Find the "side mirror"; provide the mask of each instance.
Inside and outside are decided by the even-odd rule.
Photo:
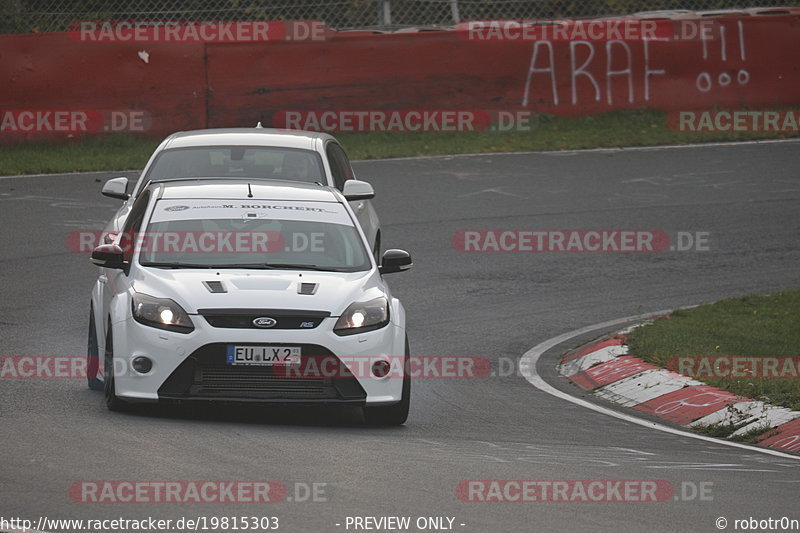
[[[343,189],[343,194],[348,201],[367,200],[375,197],[375,193],[373,188],[369,183],[354,179],[345,181]]]
[[[127,193],[128,178],[124,177],[118,177],[106,181],[102,188],[101,193],[106,196],[117,199],[126,200],[130,197]]]
[[[100,267],[115,269],[123,269],[127,266],[124,260],[124,254],[122,248],[114,244],[105,244],[97,247],[93,250],[90,261]]]
[[[381,274],[386,274],[405,271],[409,269],[414,265],[410,254],[404,250],[394,249],[389,249],[383,254],[379,270]]]

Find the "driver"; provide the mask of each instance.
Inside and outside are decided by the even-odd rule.
[[[309,157],[303,154],[297,153],[288,153],[284,155],[282,169],[281,173],[283,178],[292,180],[309,181],[313,181],[316,177],[312,167],[312,163]]]

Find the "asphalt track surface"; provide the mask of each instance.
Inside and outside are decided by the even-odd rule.
[[[83,379],[0,379],[0,516],[28,518],[168,518],[239,515],[280,517],[280,531],[344,531],[347,516],[454,516],[454,530],[467,532],[594,531],[716,531],[716,517],[727,517],[732,532],[734,519],[799,518],[800,462],[664,433],[599,414],[537,390],[519,375],[473,379],[427,379],[415,381],[410,421],[402,428],[365,428],[354,410],[298,410],[228,409],[205,412],[153,408],[122,414],[107,412],[100,393],[88,390]],[[375,203],[383,222],[383,246],[409,249],[415,258],[414,270],[390,277],[391,286],[408,310],[411,350],[414,355],[473,355],[499,361],[517,360],[529,347],[571,330],[625,316],[712,301],[727,297],[800,287],[800,143],[792,142],[684,148],[443,157],[361,162],[354,164],[358,176],[372,182],[378,194]],[[86,256],[67,251],[65,240],[70,231],[101,228],[119,204],[99,194],[103,174],[0,178],[1,260],[0,323],[3,355],[81,355],[85,354],[89,295],[96,273]],[[642,253],[461,253],[450,245],[454,232],[467,229],[651,229],[710,233],[709,251]],[[293,490],[295,483],[326,483],[323,502],[286,501],[275,504],[80,504],[69,499],[69,485],[82,480],[276,480]],[[657,503],[469,503],[455,497],[458,482],[472,479],[581,480],[667,480],[677,487],[713,483],[711,500],[684,498]],[[539,373],[550,376],[556,360],[552,354],[540,360]]]

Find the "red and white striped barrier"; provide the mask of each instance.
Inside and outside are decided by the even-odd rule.
[[[742,435],[752,430],[767,427],[772,428],[760,437],[759,445],[787,452],[800,453],[800,412],[743,397],[739,397],[686,376],[656,366],[630,354],[625,343],[625,330],[612,337],[584,346],[565,355],[558,371],[581,388],[620,405],[636,409],[689,428],[722,424],[738,426],[730,437]]]

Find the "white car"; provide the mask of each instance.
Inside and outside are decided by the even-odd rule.
[[[295,403],[340,403],[362,405],[368,423],[398,425],[406,421],[411,397],[405,311],[399,300],[393,297],[382,275],[411,268],[411,255],[401,250],[386,250],[379,266],[348,202],[338,190],[322,185],[291,182],[194,178],[156,181],[146,185],[138,194],[123,228],[113,243],[100,245],[92,252],[92,262],[103,268],[91,295],[88,353],[89,387],[104,389],[107,407],[116,411],[134,402],[199,401]]]
[[[346,152],[333,136],[324,133],[273,129],[257,127],[251,128],[211,129],[179,132],[169,136],[156,148],[133,187],[126,177],[112,178],[104,184],[101,194],[126,201],[105,228],[106,233],[120,231],[133,203],[148,182],[176,178],[207,177],[243,179],[271,179],[321,183],[338,189],[348,198],[376,258],[380,257],[380,222],[370,200],[375,195],[372,186],[356,179]]]

